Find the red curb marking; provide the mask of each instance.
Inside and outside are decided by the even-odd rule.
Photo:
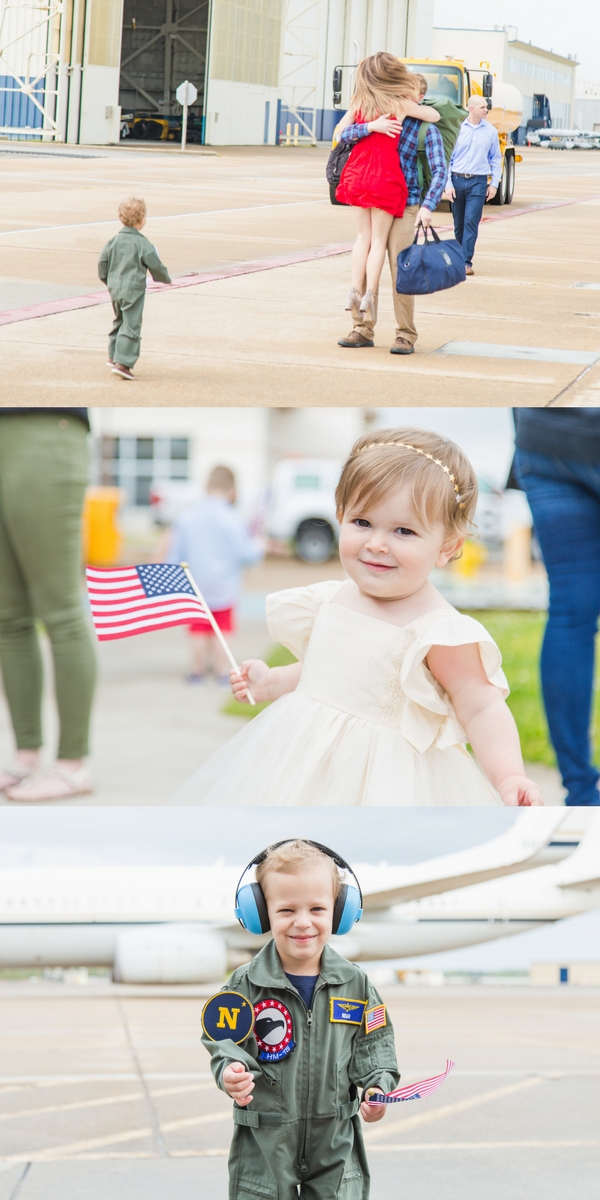
[[[147,292],[152,293],[183,288],[288,266],[349,253],[353,245],[345,243],[266,259],[249,261],[245,263],[212,271],[178,277],[169,285],[153,283],[147,287]],[[0,326],[110,303],[110,295],[104,291],[0,312]],[[581,204],[600,199],[600,194],[579,199],[560,201],[530,206],[524,209],[483,216],[481,222],[491,222],[518,217],[532,213]],[[436,230],[442,232],[453,231],[453,225],[436,226]]]
[[[182,276],[175,279],[172,285],[152,283],[147,287],[147,293],[153,293],[173,290],[269,270],[348,253],[352,250],[352,244],[345,243],[261,260],[249,261],[245,263],[212,271]],[[37,304],[0,313],[0,325],[9,324],[110,303],[110,294],[106,291]]]

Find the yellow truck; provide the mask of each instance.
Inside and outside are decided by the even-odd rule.
[[[523,100],[521,94],[514,86],[498,82],[489,69],[489,63],[481,62],[478,69],[468,68],[463,60],[449,58],[441,59],[402,58],[409,71],[423,75],[428,81],[427,99],[435,103],[435,95],[445,97],[466,108],[469,97],[473,94],[483,95],[488,103],[488,119],[498,131],[502,160],[502,175],[496,195],[491,203],[498,205],[511,204],[514,196],[515,180],[515,164],[522,161],[522,156],[516,152],[511,135],[521,122],[523,110]],[[335,68],[333,76],[333,94],[334,108],[341,104],[342,66]],[[333,146],[337,141],[337,127],[333,136]]]
[[[523,112],[523,100],[519,91],[511,85],[498,82],[489,69],[489,63],[481,62],[478,69],[468,68],[463,60],[449,58],[441,59],[422,59],[404,58],[402,60],[409,71],[421,74],[428,80],[427,98],[434,102],[436,95],[442,95],[465,107],[471,94],[483,95],[488,103],[488,119],[498,132],[503,164],[501,181],[492,203],[498,205],[511,204],[514,196],[515,178],[515,164],[522,161],[522,156],[516,153],[510,134],[520,125]]]

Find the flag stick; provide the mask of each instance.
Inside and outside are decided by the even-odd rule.
[[[211,611],[203,597],[194,579],[186,562],[181,562],[180,565],[184,572],[196,596],[203,606],[214,632],[218,639],[233,669],[239,674],[240,669],[233,656],[229,646],[216,622],[214,617]],[[256,703],[248,686],[246,692],[250,705],[256,705]]]

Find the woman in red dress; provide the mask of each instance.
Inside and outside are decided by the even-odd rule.
[[[349,110],[338,128],[338,134],[349,124],[368,123],[370,134],[355,145],[342,173],[335,196],[339,201],[357,208],[358,232],[352,255],[352,287],[346,306],[347,311],[370,312],[372,319],[376,319],[375,302],[392,222],[403,215],[407,199],[407,188],[400,164],[398,149],[403,117],[408,116],[435,123],[441,118],[435,108],[418,104],[418,82],[400,60],[387,52],[379,52],[360,63],[357,69],[354,91]]]

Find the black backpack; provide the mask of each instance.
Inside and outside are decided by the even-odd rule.
[[[327,162],[325,175],[330,187],[330,195],[331,203],[340,205],[342,203],[336,199],[336,191],[340,181],[343,170],[347,162],[354,144],[343,141],[339,141],[331,152]]]

